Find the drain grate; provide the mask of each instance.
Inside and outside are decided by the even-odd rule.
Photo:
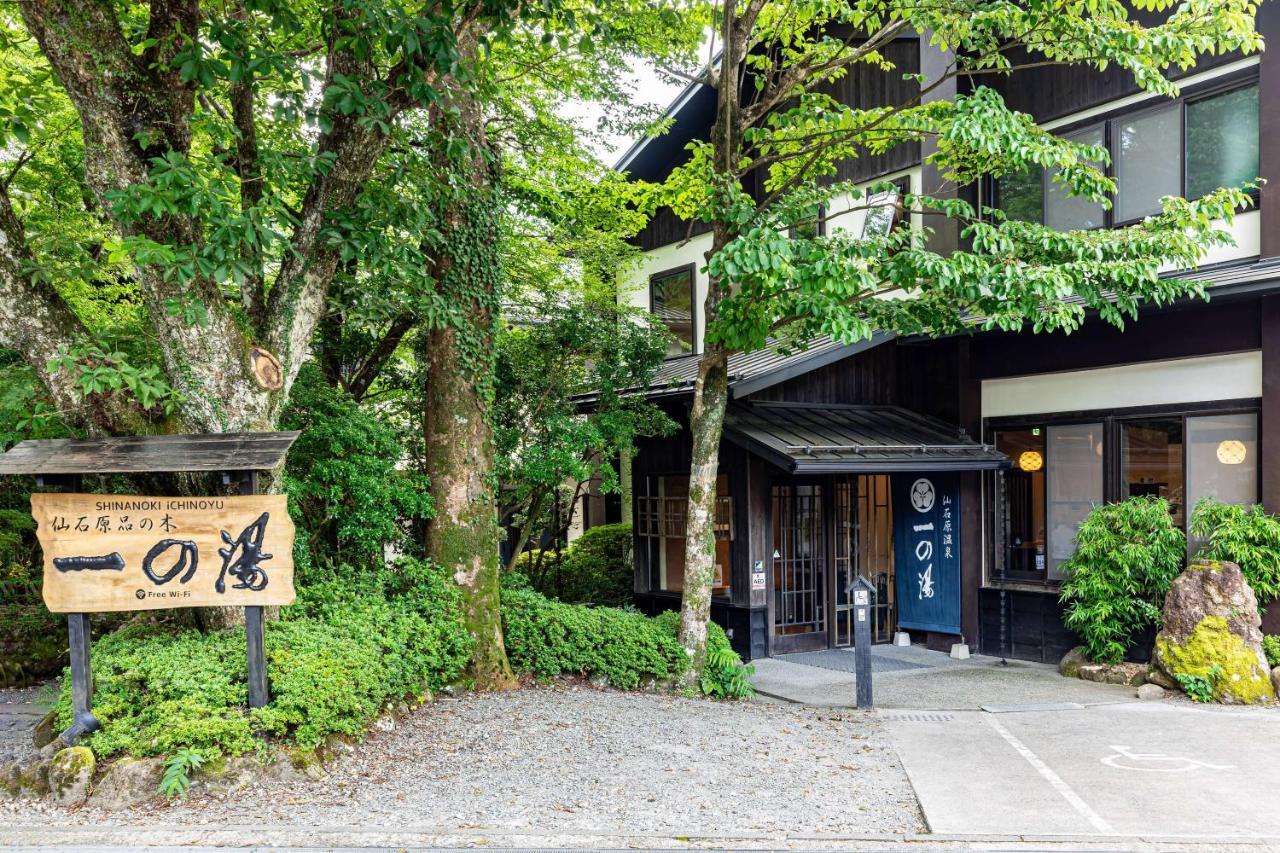
[[[894,722],[949,722],[954,720],[954,715],[949,713],[927,712],[896,712],[882,714],[882,719]]]

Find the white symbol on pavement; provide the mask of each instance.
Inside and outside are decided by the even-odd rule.
[[[1184,772],[1198,769],[1225,770],[1235,769],[1235,765],[1219,765],[1185,756],[1168,755],[1161,753],[1138,753],[1128,746],[1111,745],[1115,753],[1100,759],[1103,764],[1119,769],[1146,772]]]

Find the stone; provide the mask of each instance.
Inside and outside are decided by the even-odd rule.
[[[1274,667],[1271,672],[1271,679],[1274,692],[1280,697],[1280,666]]]
[[[1072,663],[1066,670],[1074,673],[1077,678],[1097,683],[1130,686],[1138,686],[1146,682],[1146,665],[1126,662],[1115,664],[1086,662],[1080,663]]]
[[[322,760],[316,750],[299,748],[286,751],[292,767],[310,781],[322,781],[328,775],[323,766]]]
[[[1159,700],[1165,698],[1166,694],[1166,689],[1154,683],[1146,683],[1141,685],[1137,689],[1137,698],[1144,700]]]
[[[192,774],[188,796],[199,794],[228,794],[237,792],[262,779],[265,774],[265,767],[253,756],[220,757],[207,761]]]
[[[968,645],[964,643],[958,643],[952,645],[950,649],[950,658],[958,660],[968,660],[970,657],[970,650]]]
[[[1084,651],[1083,646],[1077,646],[1066,653],[1060,661],[1059,666],[1059,671],[1061,675],[1071,678],[1080,678],[1079,671],[1081,667],[1090,663]]]
[[[82,805],[89,797],[96,764],[95,757],[89,748],[81,746],[73,746],[60,751],[52,758],[48,773],[48,784],[51,795],[58,804],[65,807],[72,807]]]
[[[893,645],[900,647],[909,647],[911,643],[910,633],[900,631],[895,633],[893,639]]]
[[[123,758],[112,764],[94,788],[89,800],[90,806],[112,811],[127,809],[159,796],[159,785],[164,773],[163,761],[159,758]]]
[[[59,734],[56,728],[56,711],[51,710],[38,722],[32,731],[32,741],[35,748],[39,749],[51,743],[58,738]]]
[[[19,795],[24,796],[40,797],[49,792],[49,770],[53,759],[36,756],[22,765],[18,779]]]
[[[394,732],[397,726],[394,717],[390,714],[385,714],[374,720],[372,727],[377,730],[386,733]]]
[[[350,736],[338,733],[334,733],[327,737],[322,748],[322,757],[328,758],[342,756],[349,757],[355,754],[357,750]]]
[[[18,796],[20,789],[21,765],[15,761],[0,765],[0,793],[12,798]]]
[[[1157,666],[1153,664],[1148,667],[1146,674],[1146,679],[1148,683],[1157,685],[1167,690],[1171,690],[1175,691],[1180,690],[1178,683],[1171,677]]]
[[[1175,681],[1179,675],[1213,679],[1213,699],[1228,704],[1259,704],[1274,701],[1276,694],[1262,647],[1261,623],[1256,597],[1237,565],[1229,562],[1196,561],[1175,579],[1166,597],[1163,612],[1163,627],[1156,639],[1154,663]]]

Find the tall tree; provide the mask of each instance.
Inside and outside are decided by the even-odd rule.
[[[1129,229],[1060,233],[952,198],[913,195],[903,200],[910,218],[961,230],[967,248],[930,251],[930,229],[918,224],[861,240],[839,230],[807,229],[821,210],[828,221],[874,207],[866,189],[833,180],[838,161],[914,142],[928,143],[930,168],[961,185],[1030,168],[1052,168],[1068,193],[1108,204],[1116,186],[1096,165],[1106,161],[1106,151],[1061,140],[1038,128],[1030,116],[1011,111],[984,80],[1029,66],[1056,64],[1119,68],[1150,94],[1175,95],[1169,75],[1207,53],[1260,50],[1253,0],[1153,0],[1140,6],[1165,13],[1159,25],[1143,26],[1123,0],[1053,0],[1017,4],[994,0],[717,0],[711,7],[720,51],[718,61],[689,78],[715,88],[718,107],[708,139],[691,143],[691,157],[657,190],[652,201],[711,226],[705,337],[691,409],[692,455],[680,638],[699,672],[704,659],[714,568],[715,482],[728,387],[727,360],[731,353],[772,345],[795,348],[817,334],[851,342],[879,330],[938,336],[974,327],[1072,331],[1090,310],[1118,326],[1147,301],[1160,303],[1201,289],[1193,282],[1159,278],[1161,265],[1193,268],[1208,248],[1231,239],[1216,225],[1248,201],[1240,188],[1219,191],[1194,202],[1166,198],[1162,212]],[[882,107],[843,104],[829,94],[832,81],[850,75],[894,75],[917,83],[914,96]],[[894,39],[922,33],[921,52],[935,51],[943,60],[931,76],[893,66],[885,50]],[[942,98],[946,84],[960,75],[976,83],[969,93]]]

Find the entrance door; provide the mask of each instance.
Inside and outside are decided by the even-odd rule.
[[[842,647],[853,645],[853,621],[852,598],[847,590],[856,576],[863,575],[875,586],[876,594],[872,615],[871,636],[873,642],[889,642],[894,629],[893,534],[890,495],[890,478],[886,475],[859,475],[835,478],[833,484],[834,522],[832,646]]]
[[[772,548],[774,591],[773,612],[774,652],[782,653],[827,647],[827,599],[826,544],[823,509],[823,487],[819,483],[801,483],[776,484],[772,488]]]

